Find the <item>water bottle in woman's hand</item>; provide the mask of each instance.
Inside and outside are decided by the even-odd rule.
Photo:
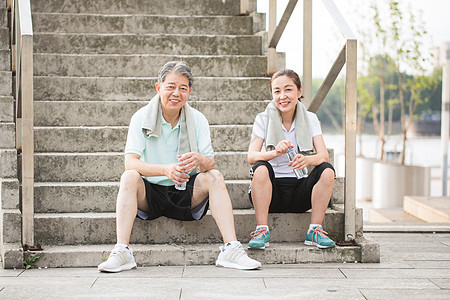
[[[299,179],[303,178],[307,176],[307,169],[306,167],[300,170],[296,169],[293,169],[295,176],[296,174],[297,179]],[[297,154],[297,152],[293,149],[295,148],[291,148],[287,150],[286,154],[288,158],[289,162],[291,162]]]

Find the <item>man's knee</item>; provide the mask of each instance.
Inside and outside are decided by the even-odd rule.
[[[139,182],[142,180],[140,173],[134,170],[126,170],[122,175],[120,180],[121,186],[132,187],[137,187]]]
[[[208,184],[220,184],[224,183],[224,178],[220,171],[216,170],[215,168],[204,173],[205,175],[204,179],[205,178]]]

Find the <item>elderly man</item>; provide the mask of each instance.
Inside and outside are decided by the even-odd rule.
[[[206,213],[209,207],[222,236],[224,245],[220,247],[220,253],[216,262],[217,266],[240,269],[257,269],[262,266],[259,262],[248,257],[241,244],[236,238],[233,214],[231,202],[221,173],[214,169],[215,163],[211,144],[208,121],[200,112],[190,107],[187,101],[192,90],[193,76],[189,67],[183,62],[172,61],[165,64],[159,72],[156,87],[157,94],[149,103],[134,114],[130,123],[125,151],[125,171],[121,177],[116,209],[117,242],[108,259],[97,267],[100,272],[118,272],[135,268],[136,264],[129,243],[132,227],[136,215],[145,220],[151,220],[162,216],[185,221],[200,220]]]

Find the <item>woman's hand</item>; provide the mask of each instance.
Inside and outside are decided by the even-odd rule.
[[[180,168],[179,163],[173,163],[175,164],[171,164],[167,165],[166,172],[166,176],[172,181],[176,184],[182,185],[183,184],[188,181],[190,176],[182,169]]]
[[[298,169],[300,170],[310,165],[308,156],[305,156],[301,154],[297,154],[291,162],[287,165],[293,167],[293,169]]]
[[[287,140],[283,140],[279,142],[275,148],[275,153],[277,158],[278,157],[286,153],[288,149],[295,147],[290,143],[291,142]]]

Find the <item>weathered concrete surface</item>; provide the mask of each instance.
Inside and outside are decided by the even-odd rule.
[[[125,55],[109,54],[94,54],[90,55],[84,54],[56,54],[36,53],[34,56],[34,74],[41,76],[55,75],[60,76],[108,76],[131,77],[151,77],[158,73],[160,67],[168,61],[179,60],[185,61],[190,67],[195,76],[222,77],[263,77],[267,70],[267,57],[260,55],[197,55],[172,55],[150,54],[129,54]]]
[[[151,100],[156,93],[155,84],[157,79],[154,77],[145,78],[141,77],[127,78],[129,77],[66,77],[44,76],[34,76],[35,100],[77,100],[81,101],[98,100],[112,100],[116,101],[137,100]],[[229,77],[223,77],[219,78],[211,77],[196,77],[194,83],[193,90],[189,96],[189,100],[204,100],[208,101],[225,99],[229,101],[238,100],[251,100],[253,101],[270,99],[269,79],[262,77],[241,78]]]
[[[12,97],[10,96],[0,96],[0,122],[13,122],[14,120],[14,101]]]
[[[3,243],[20,243],[22,234],[21,229],[21,222],[22,220],[20,211],[17,209],[1,209],[0,212],[1,216],[0,221],[2,224],[2,233]]]
[[[136,54],[157,53],[161,54],[182,55],[261,55],[261,41],[257,36],[247,35],[223,36],[197,35],[176,35],[142,34],[138,35],[130,34],[108,34],[104,35],[98,34],[58,34],[36,33],[33,40],[35,52],[60,53],[113,54],[117,53],[126,54],[132,53]]]
[[[17,152],[14,148],[14,150],[6,149],[0,149],[0,178],[16,178],[17,176]]]
[[[8,96],[12,95],[12,75],[10,71],[0,71],[0,95],[4,96]]]
[[[109,15],[87,14],[66,14],[44,13],[33,13],[33,28],[35,33],[47,32],[62,33],[92,33],[96,34],[107,33],[151,34],[169,34],[176,32],[179,34],[247,35],[253,34],[252,23],[252,18],[249,16],[184,16],[142,15]]]
[[[15,131],[16,131],[14,123],[0,123],[0,149],[10,149],[15,148]]]
[[[11,66],[10,51],[8,50],[0,50],[0,71],[9,71],[11,70]]]
[[[68,0],[33,0],[31,4],[32,10],[34,12],[74,13],[109,14],[148,14],[157,15],[167,13],[174,15],[238,15],[240,12],[240,1],[234,0],[221,1],[211,0],[188,0],[186,1],[172,0],[161,1],[157,0],[118,0],[113,1],[105,0],[72,1]]]
[[[35,214],[35,239],[44,245],[106,244],[115,243],[116,238],[115,231],[115,213],[86,213],[84,214]],[[208,215],[198,222],[183,222],[163,217],[150,221],[144,221],[136,219],[131,237],[131,243],[159,244],[164,243],[178,243],[189,244],[218,242],[222,240],[218,229],[213,218],[208,211]],[[305,240],[306,230],[310,223],[310,212],[300,214],[270,214],[268,223],[271,229],[271,242],[296,242]],[[238,240],[248,241],[250,232],[254,231],[256,223],[253,210],[234,210],[234,216]],[[336,240],[343,240],[343,229],[339,224],[343,223],[344,214],[333,210],[327,210],[323,225],[331,237]],[[357,212],[357,232],[362,230],[361,210]]]
[[[124,151],[127,135],[128,127],[124,126],[105,126],[101,127],[35,127],[35,152],[117,152]],[[247,151],[251,135],[252,125],[215,125],[210,128],[213,149],[221,149],[224,151]],[[14,125],[11,132],[6,130],[11,128],[0,123],[0,134],[5,126],[5,135],[0,137],[0,147],[9,148],[13,148],[15,144],[14,136],[15,130]],[[12,136],[7,144],[8,134]]]
[[[351,261],[336,263],[306,263],[269,265],[264,259],[274,258],[273,252],[280,251],[278,258],[284,255],[291,257],[293,252],[307,256],[319,249],[305,247],[301,244],[291,244],[296,249],[289,249],[288,245],[273,243],[270,248],[258,252],[252,251],[250,255],[261,260],[263,264],[262,270],[249,272],[219,268],[212,265],[206,266],[197,266],[189,265],[198,257],[190,246],[182,245],[168,245],[152,246],[132,245],[139,267],[135,270],[115,274],[99,273],[95,267],[85,267],[98,265],[109,253],[113,245],[58,247],[46,247],[37,263],[43,269],[21,270],[0,270],[0,288],[2,297],[10,299],[22,299],[28,297],[30,292],[22,288],[26,286],[33,291],[33,296],[43,298],[72,294],[85,298],[108,297],[128,298],[132,296],[139,298],[146,297],[188,299],[212,299],[230,297],[230,288],[235,298],[248,298],[249,293],[257,293],[261,299],[317,299],[321,298],[348,299],[450,299],[449,248],[450,234],[413,234],[379,233],[365,235],[380,244],[381,263],[355,263]],[[164,254],[173,255],[173,260],[184,260],[180,266],[166,266],[140,267],[152,257],[161,258]],[[199,255],[207,255],[213,264],[217,256],[219,244],[203,245],[208,251],[199,251]],[[80,268],[51,268],[51,266],[63,266],[65,261],[79,256],[75,261]],[[264,255],[270,249],[270,254]]]
[[[34,105],[35,117],[35,126],[128,126],[132,115],[139,109],[148,104],[148,101],[89,101],[85,102],[81,101],[35,101]],[[264,110],[268,103],[268,101],[189,101],[190,105],[203,113],[208,120],[210,125],[246,125],[253,124],[256,114]]]
[[[0,209],[18,209],[19,207],[19,183],[17,179],[15,178],[8,179],[4,178],[0,178]]]
[[[84,181],[88,182],[113,181],[118,181],[124,170],[124,157],[123,153],[103,152],[105,153],[39,153],[35,154],[35,180],[38,182],[77,182]],[[216,168],[228,179],[249,179],[249,171],[247,159],[247,154],[244,152],[217,152],[215,155]]]

